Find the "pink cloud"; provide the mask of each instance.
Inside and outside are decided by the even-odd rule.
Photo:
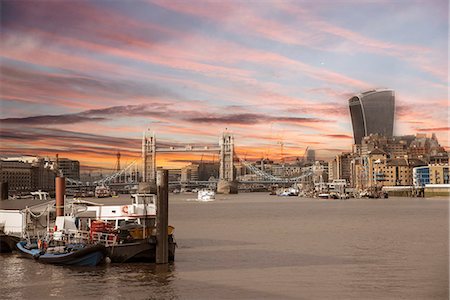
[[[393,43],[369,37],[365,35],[328,22],[312,14],[311,12],[301,8],[298,5],[291,2],[279,2],[276,5],[286,13],[296,16],[301,16],[302,22],[307,24],[307,26],[313,30],[341,38],[352,44],[345,47],[344,51],[348,52],[359,51],[365,51],[388,56],[392,56],[407,61],[412,65],[436,77],[445,82],[447,81],[447,64],[442,61],[435,61],[433,51],[430,47],[407,44]],[[329,50],[329,48],[320,47],[324,50]]]
[[[420,132],[434,132],[439,131],[450,132],[450,127],[436,127],[432,128],[417,128],[416,130]]]
[[[236,133],[239,151],[246,148],[258,154],[269,144],[276,148],[278,137],[270,136],[267,132],[282,123],[285,129],[283,138],[286,143],[286,153],[293,156],[302,151],[308,144],[323,147],[332,143],[335,149],[347,148],[352,135],[337,125],[330,126],[327,121],[339,119],[343,123],[350,123],[345,91],[358,91],[373,87],[369,83],[277,53],[202,34],[198,31],[183,31],[135,20],[119,13],[98,10],[86,11],[89,7],[82,6],[74,12],[79,16],[104,25],[93,28],[92,35],[80,36],[58,36],[40,29],[24,30],[20,36],[5,32],[1,50],[4,58],[31,63],[39,67],[57,68],[61,74],[46,72],[29,71],[34,76],[48,76],[51,81],[66,79],[66,73],[89,74],[101,77],[139,79],[150,83],[156,81],[198,92],[201,96],[192,101],[175,99],[171,96],[163,97],[136,96],[117,99],[109,92],[96,93],[50,86],[45,87],[38,83],[25,85],[19,80],[2,80],[2,96],[26,103],[64,106],[71,109],[94,109],[121,103],[144,105],[155,100],[170,106],[171,112],[189,116],[206,112],[210,115],[227,113],[241,116],[249,113],[273,115],[304,116],[323,119],[323,122],[301,124],[288,117],[277,121],[243,124],[236,123],[231,127]],[[160,1],[158,5],[175,11],[202,18],[209,24],[214,23],[229,31],[268,39],[291,45],[301,45],[315,49],[321,47],[325,37],[332,36],[357,45],[370,52],[398,57],[411,52],[429,53],[429,48],[390,43],[370,38],[311,16],[306,20],[310,26],[315,27],[314,31],[300,30],[272,19],[266,19],[247,8],[224,2],[205,2],[201,3]],[[422,99],[406,96],[399,104],[408,104],[397,110],[402,132],[423,131],[428,128],[443,129],[447,120],[445,99]],[[165,138],[193,138],[200,136],[213,140],[228,126],[226,122],[201,126],[185,119],[178,119],[168,114],[162,113],[151,117],[151,126]],[[117,116],[115,120],[108,123],[87,124],[83,123],[60,125],[67,130],[86,132],[101,132],[112,135],[140,137],[141,126],[147,126],[146,116],[136,117],[136,128],[130,125],[122,126],[121,121],[135,116]],[[293,76],[303,76],[320,81],[319,87],[305,90],[280,83],[284,79]],[[437,76],[443,76],[442,68],[435,69],[425,54],[406,58]],[[133,32],[146,31],[164,34],[169,40],[143,39]],[[57,147],[59,140],[53,139],[33,143],[24,147],[36,148]],[[441,139],[448,144],[444,130],[437,130]],[[259,79],[260,71],[273,75]],[[168,68],[170,72],[161,71],[153,66]],[[116,31],[109,30],[119,24],[123,27]],[[198,74],[213,80],[197,79]],[[250,147],[255,140],[265,141]],[[331,98],[329,102],[322,102],[325,97]],[[146,68],[133,68],[137,64]],[[218,120],[228,121],[219,115]],[[87,148],[79,151],[95,151]],[[91,37],[99,36],[98,42]],[[311,38],[318,32],[317,38]]]
[[[226,59],[230,61],[230,53],[235,60],[250,61],[263,64],[270,64],[274,66],[279,66],[280,62],[283,66],[289,66],[297,72],[305,72],[310,76],[316,79],[323,80],[333,83],[346,84],[355,87],[364,89],[369,87],[369,84],[363,82],[324,68],[318,68],[304,63],[297,60],[290,59],[274,53],[253,49],[247,49],[231,42],[222,42],[221,46],[215,49],[227,49]],[[285,41],[293,42],[292,38],[299,40],[298,36],[301,35],[301,31],[294,30],[290,27],[280,23],[263,19],[255,15],[252,11],[244,6],[240,6],[238,11],[245,11],[244,15],[246,32],[256,31],[260,31],[259,34],[265,37],[270,36],[276,37],[285,36]],[[181,13],[190,14],[212,20],[221,23],[226,22],[227,18],[214,18],[214,12],[221,11],[222,6],[216,2],[211,2],[207,4],[208,10],[202,9],[203,4],[196,5],[194,2],[187,5],[183,2],[178,2],[156,1],[158,5]],[[203,45],[208,45],[208,43],[200,43]],[[228,49],[236,49],[232,52]],[[221,24],[226,27],[228,24]],[[237,22],[235,18],[232,22]],[[305,38],[304,41],[309,40]]]
[[[184,60],[185,55],[190,59],[200,59],[199,54],[187,51],[175,50],[171,47],[163,46],[159,46],[153,49],[158,53],[163,53],[164,57],[154,60],[160,54],[155,54],[150,60],[148,54],[141,54],[125,50],[110,50],[109,48],[82,41],[76,41],[72,39],[59,38],[64,44],[79,48],[84,48],[101,53],[110,51],[114,54],[129,58],[157,63],[161,63],[176,68],[178,64],[183,66],[188,69],[213,74],[217,71],[224,74],[218,76],[231,81],[235,84],[239,84],[244,79],[247,85],[254,85],[254,90],[262,91],[258,95],[253,92],[245,93],[245,89],[237,89],[239,92],[231,91],[227,93],[236,94],[237,99],[242,99],[250,103],[261,104],[261,99],[267,99],[266,103],[271,104],[273,101],[289,103],[298,105],[304,102],[299,98],[293,98],[273,91],[273,90],[282,88],[274,84],[270,87],[271,84],[262,84],[255,80],[251,79],[249,71],[237,71],[233,69],[202,64],[193,63]],[[345,83],[362,88],[368,85],[358,80],[355,80],[333,72],[310,67],[305,64],[275,54],[244,48],[235,44],[227,43],[218,43],[218,46],[233,50],[228,53],[227,58],[235,61],[242,60],[249,58],[256,63],[270,64],[275,67],[286,67],[296,71],[306,71],[311,76],[320,79],[325,79],[333,83]],[[111,69],[115,69],[113,65],[103,63],[99,64],[83,58],[74,56],[61,56],[62,54],[48,51],[41,54],[32,51],[34,57],[51,57],[48,60],[52,66],[62,66],[68,68],[82,65],[81,62],[85,65],[104,70],[107,72]],[[190,86],[197,86],[209,90],[213,93],[226,91],[228,89],[220,88],[220,89],[197,82],[191,82]],[[215,41],[200,39],[205,44],[210,44]],[[18,58],[26,60],[31,56],[28,54]],[[121,67],[121,72],[127,73],[132,71]],[[177,80],[175,79],[170,79],[166,76],[163,80]],[[186,84],[189,80],[183,80]],[[196,38],[198,43],[200,38]],[[151,78],[152,74],[147,76]]]
[[[345,47],[346,52],[359,51],[363,50],[373,53],[396,57],[404,60],[424,71],[431,74],[444,81],[447,79],[446,63],[433,61],[431,54],[433,50],[428,47],[388,42],[373,38],[326,21],[314,15],[309,11],[299,7],[297,3],[287,2],[276,2],[273,8],[301,20],[302,26],[293,27],[272,19],[263,18],[255,13],[255,7],[240,3],[238,7],[216,2],[194,3],[159,1],[151,1],[160,6],[177,12],[194,16],[218,23],[227,28],[235,31],[245,27],[246,33],[277,41],[281,43],[299,45],[329,51],[337,51],[339,47],[332,49],[323,45],[329,42],[329,35],[336,37],[352,44]],[[265,1],[264,6],[271,5]]]

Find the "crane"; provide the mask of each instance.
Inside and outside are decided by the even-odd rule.
[[[280,160],[282,165],[284,166],[284,152],[283,154],[284,146],[285,145],[283,139],[283,132],[282,132],[278,135],[279,139],[277,142],[278,145],[280,145]]]

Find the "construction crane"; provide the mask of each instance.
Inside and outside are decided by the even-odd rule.
[[[278,140],[277,144],[280,145],[280,160],[283,167],[284,167],[285,160],[284,155],[284,148],[285,144],[283,138],[283,131],[281,131],[279,135],[279,142]]]

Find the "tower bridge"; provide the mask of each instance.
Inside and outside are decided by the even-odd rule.
[[[143,134],[142,143],[142,155],[140,160],[136,160],[131,163],[122,169],[102,179],[91,182],[84,182],[67,178],[67,186],[70,188],[92,187],[100,185],[106,185],[134,189],[140,184],[150,186],[156,186],[157,156],[158,153],[185,153],[192,152],[197,153],[214,152],[219,154],[219,176],[218,181],[196,182],[194,184],[203,185],[212,184],[216,185],[218,193],[237,193],[239,183],[248,184],[256,183],[261,184],[285,183],[286,184],[299,182],[303,178],[311,176],[308,172],[299,176],[291,178],[282,178],[269,174],[258,168],[248,161],[241,159],[235,154],[234,147],[234,138],[231,133],[225,132],[220,136],[218,144],[206,146],[189,145],[165,146],[158,146],[155,136],[150,130],[146,130]],[[234,162],[238,161],[252,173],[257,175],[258,180],[246,181],[238,181],[236,177]],[[171,184],[181,184],[181,182],[171,182]],[[186,184],[192,184],[194,183],[183,183]]]
[[[142,168],[143,172],[142,177],[142,182],[150,185],[151,186],[156,184],[156,172],[157,168],[156,163],[156,157],[157,153],[190,152],[217,152],[220,154],[219,169],[219,181],[217,184],[217,189],[219,193],[237,193],[237,182],[235,181],[234,170],[234,139],[231,133],[225,132],[222,135],[219,139],[219,145],[210,147],[208,146],[203,147],[188,145],[181,147],[158,147],[156,142],[155,135],[148,130],[143,134],[142,145]]]

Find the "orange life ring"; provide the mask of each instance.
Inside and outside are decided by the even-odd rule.
[[[122,208],[122,212],[126,214],[128,214],[128,206],[123,206]]]

